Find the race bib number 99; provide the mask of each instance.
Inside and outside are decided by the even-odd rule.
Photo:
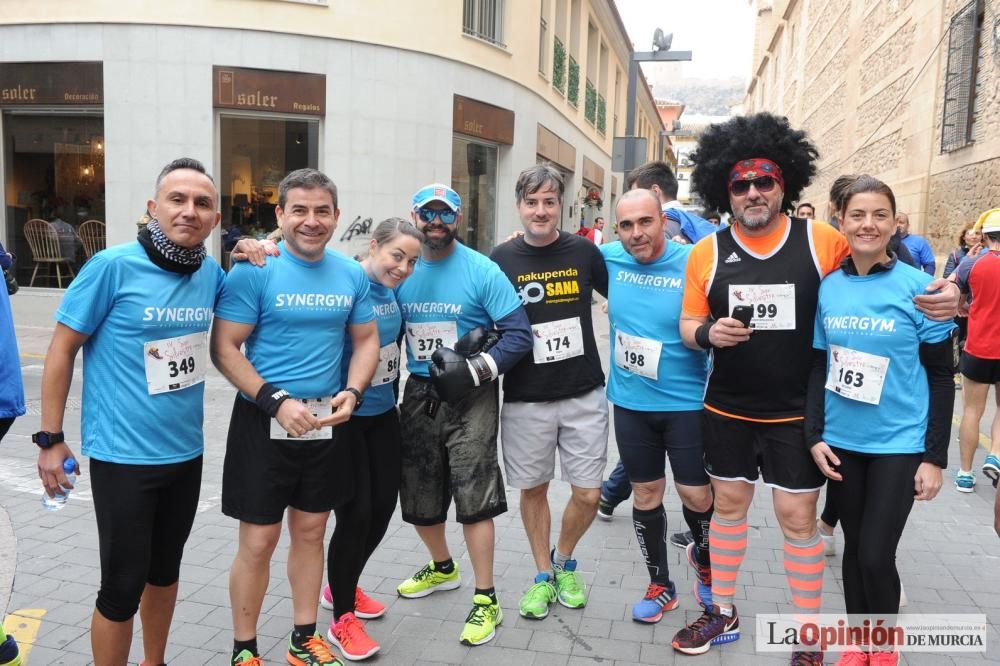
[[[533,343],[533,359],[536,364],[542,364],[555,362],[583,355],[584,351],[581,323],[579,317],[532,325]]]
[[[825,388],[846,398],[878,406],[890,359],[836,345],[830,345],[828,374]]]
[[[620,368],[634,374],[654,380],[658,380],[658,366],[661,354],[662,342],[630,335],[622,332],[615,332],[615,339],[614,362]]]
[[[754,311],[750,326],[758,330],[795,330],[795,284],[777,284],[775,285],[729,285],[729,309],[727,314],[731,314],[736,305],[750,305]]]
[[[409,349],[415,360],[420,361],[430,361],[434,350],[444,347],[453,348],[457,339],[457,324],[453,320],[444,322],[410,322],[406,323],[407,342]]]
[[[179,390],[203,382],[207,367],[208,353],[207,332],[200,332],[182,336],[147,342],[143,347],[148,394],[152,395]]]

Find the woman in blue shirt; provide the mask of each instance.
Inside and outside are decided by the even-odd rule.
[[[849,614],[894,615],[899,611],[900,584],[895,562],[896,549],[914,500],[933,500],[942,485],[942,469],[946,467],[953,401],[951,336],[954,323],[930,321],[913,306],[912,297],[923,292],[932,277],[899,261],[886,248],[895,229],[895,199],[890,187],[870,176],[861,176],[851,187],[841,211],[841,228],[851,246],[851,255],[821,283],[814,332],[815,361],[809,384],[806,430],[807,443],[820,470],[831,480],[828,491],[838,507],[845,534],[843,570],[846,609]],[[839,663],[897,664],[898,655],[890,648],[881,651],[846,652]]]
[[[351,660],[363,659],[377,652],[380,647],[367,634],[358,618],[377,618],[386,611],[382,604],[364,594],[357,585],[364,566],[384,535],[396,506],[400,481],[400,427],[396,407],[400,357],[399,339],[402,321],[394,291],[412,272],[420,255],[423,236],[411,223],[400,218],[390,218],[378,224],[372,235],[368,256],[361,261],[370,281],[370,299],[373,304],[380,338],[379,364],[362,403],[344,426],[344,433],[352,444],[350,457],[356,493],[350,502],[336,509],[336,527],[330,541],[327,561],[330,585],[324,588],[321,599],[322,606],[335,612],[327,636]],[[349,345],[344,351],[346,369],[350,351]]]

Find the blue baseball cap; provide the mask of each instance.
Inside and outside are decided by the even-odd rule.
[[[433,183],[422,188],[415,193],[412,198],[412,209],[415,210],[424,206],[433,201],[439,201],[445,204],[453,211],[458,212],[461,208],[461,198],[454,190],[446,185],[439,183]]]

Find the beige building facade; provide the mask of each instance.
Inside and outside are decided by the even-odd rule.
[[[801,199],[816,204],[821,215],[831,182],[842,173],[869,173],[887,182],[896,193],[898,209],[910,214],[911,230],[926,236],[939,255],[955,247],[959,230],[983,211],[1000,204],[1000,33],[998,26],[999,0],[751,0],[757,8],[753,71],[745,101],[746,112],[768,111],[787,116],[793,125],[806,130],[820,151],[818,174]]]
[[[325,170],[340,187],[341,220],[331,245],[350,255],[364,252],[375,224],[386,217],[408,214],[410,196],[419,187],[433,181],[448,183],[463,195],[465,219],[458,235],[470,246],[486,254],[519,225],[514,205],[514,184],[521,169],[542,161],[554,163],[566,178],[563,227],[571,231],[598,214],[609,215],[624,178],[611,170],[612,138],[624,132],[628,63],[633,49],[612,0],[429,0],[417,3],[388,0],[179,0],[167,3],[114,1],[0,0],[0,183],[4,204],[0,209],[0,241],[20,257],[18,277],[27,285],[34,264],[24,228],[31,219],[61,220],[76,230],[93,219],[108,245],[131,241],[158,169],[181,154],[201,160],[215,176],[220,191],[223,227],[211,240],[212,254],[223,260],[230,230],[259,237],[274,227],[278,182],[288,170],[308,166]],[[638,95],[638,126],[653,153],[662,125],[648,86],[641,80]],[[70,237],[62,250],[77,267],[87,256]]]

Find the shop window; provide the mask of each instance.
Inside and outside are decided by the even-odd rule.
[[[475,142],[456,136],[453,141],[452,166],[452,186],[462,198],[463,212],[463,221],[458,231],[459,237],[467,246],[485,254],[491,252],[495,242],[496,214],[496,200],[498,149],[495,145]]]
[[[220,119],[221,153],[221,169],[218,177],[221,200],[224,257],[242,236],[264,238],[277,228],[276,206],[278,202],[278,184],[288,172],[301,168],[318,168],[318,121],[223,115]]]
[[[6,248],[17,256],[16,275],[21,284],[29,285],[37,264],[39,270],[32,286],[67,286],[67,265],[74,273],[88,257],[105,246],[105,219],[104,120],[100,115],[6,113],[3,118],[3,158],[5,162]],[[49,224],[39,232],[32,232],[31,244],[24,228],[30,220],[43,220]],[[49,235],[48,229],[55,233],[59,252],[37,238]],[[56,263],[61,264],[62,278],[57,281]],[[38,229],[41,225],[35,224],[28,229]]]

